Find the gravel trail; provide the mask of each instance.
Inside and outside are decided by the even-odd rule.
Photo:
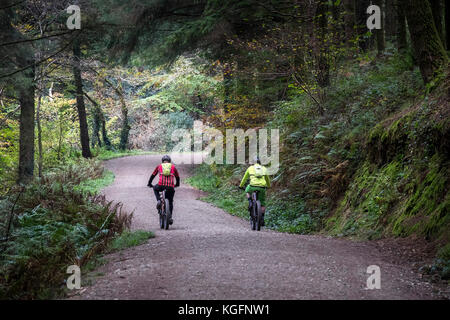
[[[182,179],[181,187],[176,189],[174,211],[174,223],[168,231],[160,230],[153,191],[146,187],[149,176],[162,157],[152,155],[119,158],[105,162],[106,167],[114,172],[116,178],[114,183],[103,191],[108,199],[123,203],[126,210],[135,212],[131,229],[141,229],[154,231],[157,236],[143,245],[112,254],[107,256],[108,263],[96,270],[97,275],[92,285],[81,290],[72,299],[252,299],[434,299],[432,284],[421,280],[410,264],[398,263],[395,252],[387,250],[372,242],[357,242],[314,235],[310,236],[294,235],[265,230],[258,232],[251,231],[247,221],[230,215],[215,207],[198,199],[203,193],[185,184],[183,180],[190,173],[191,165],[177,165]],[[381,269],[381,290],[366,290],[366,283],[369,276],[366,272],[369,265],[378,265]]]

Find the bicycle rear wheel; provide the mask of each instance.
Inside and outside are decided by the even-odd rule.
[[[161,216],[162,224],[161,228],[164,229],[166,229],[166,224],[168,224],[167,219],[166,209],[165,206],[165,202],[162,200],[160,212],[161,212]]]
[[[169,223],[171,216],[169,200],[167,199],[165,199],[165,206],[164,204],[165,210],[165,230],[168,230],[169,228]]]
[[[260,231],[262,222],[262,211],[260,201],[257,201],[256,204],[255,212],[256,222],[256,227],[257,231]]]
[[[253,231],[256,230],[256,219],[255,208],[255,204],[254,201],[250,212],[250,222],[251,228]]]

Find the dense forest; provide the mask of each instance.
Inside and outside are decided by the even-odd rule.
[[[449,150],[450,79],[448,51],[450,47],[450,1],[446,0],[157,0],[1,0],[0,9],[0,299],[52,298],[64,294],[65,267],[70,264],[93,266],[99,253],[106,252],[120,239],[137,236],[129,232],[132,215],[100,194],[100,190],[113,181],[114,175],[102,167],[102,161],[120,156],[147,152],[168,153],[174,148],[172,133],[178,129],[190,129],[197,120],[218,130],[263,128],[280,130],[280,170],[272,177],[273,185],[268,194],[266,228],[300,234],[319,234],[368,240],[398,237],[424,240],[432,246],[435,259],[432,265],[423,267],[423,272],[436,275],[443,281],[450,279]],[[237,187],[247,167],[242,165],[201,164],[185,182],[210,193],[206,200],[236,216],[247,217],[245,196]],[[370,17],[380,22],[380,28],[368,29]],[[372,5],[380,7],[380,15],[367,9]]]

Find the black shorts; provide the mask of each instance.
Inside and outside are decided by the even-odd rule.
[[[172,187],[166,186],[162,186],[158,184],[157,184],[153,187],[155,194],[156,197],[159,201],[159,192],[161,192],[164,190],[166,190],[165,194],[167,199],[168,199],[171,204],[173,203],[174,193],[175,195],[175,189]]]

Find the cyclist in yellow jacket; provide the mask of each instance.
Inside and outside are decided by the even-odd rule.
[[[250,178],[250,183],[245,189],[246,194],[249,202],[249,213],[252,207],[252,202],[251,195],[254,191],[258,191],[258,200],[260,201],[263,218],[262,226],[264,226],[264,217],[266,206],[265,199],[266,201],[266,188],[270,188],[270,181],[269,177],[267,173],[267,169],[263,166],[261,164],[259,157],[256,157],[255,160],[256,163],[247,169],[243,178],[240,184],[240,188],[243,189],[248,179]]]

